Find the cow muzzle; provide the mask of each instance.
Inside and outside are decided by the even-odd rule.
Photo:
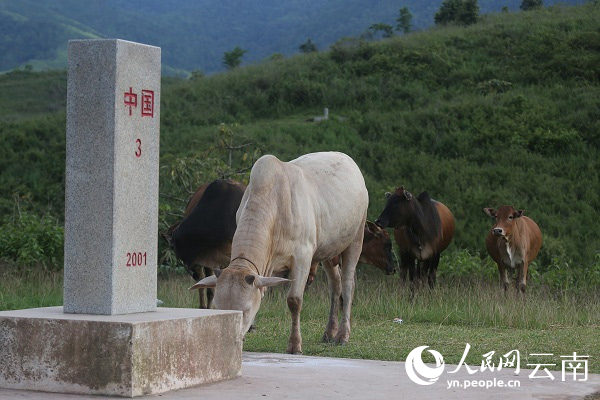
[[[375,223],[378,227],[382,228],[386,228],[388,226],[388,222],[387,219],[386,219],[379,218],[375,220]]]
[[[504,229],[500,228],[494,228],[493,230],[493,234],[496,236],[505,236],[505,234]]]

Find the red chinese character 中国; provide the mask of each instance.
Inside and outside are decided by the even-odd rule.
[[[137,94],[132,92],[132,88],[131,86],[129,92],[125,92],[124,95],[124,103],[128,108],[129,106],[129,114],[131,117],[132,113],[132,107],[137,107]]]
[[[147,116],[149,116],[153,118],[154,114],[154,91],[145,89],[143,89],[142,92],[142,104],[141,113],[142,117]]]

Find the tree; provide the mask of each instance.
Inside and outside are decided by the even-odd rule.
[[[401,31],[405,34],[409,33],[412,27],[412,15],[407,7],[402,7],[399,12],[399,16],[396,20],[398,24],[396,26],[396,31]]]
[[[223,65],[229,70],[233,69],[237,67],[241,64],[241,60],[243,56],[248,50],[243,49],[238,46],[236,46],[232,51],[224,53],[223,61]]]
[[[316,46],[313,41],[309,38],[306,42],[299,46],[299,50],[304,53],[306,53],[317,52],[318,50]]]
[[[522,0],[520,7],[521,10],[526,11],[531,10],[542,7],[543,5],[543,0]]]
[[[384,32],[383,33],[383,37],[385,38],[389,38],[393,36],[394,35],[393,31],[393,27],[391,25],[383,23],[375,23],[377,24],[373,24],[369,27],[369,31],[375,34],[380,31]]]
[[[454,23],[462,25],[469,25],[477,22],[479,14],[479,6],[477,0],[444,0],[437,13],[435,14],[434,19],[435,24],[441,25],[445,25],[450,23]]]
[[[437,13],[435,14],[434,19],[435,24],[440,25],[445,25],[452,22],[456,22],[461,8],[462,8],[462,0],[444,0],[439,9]]]
[[[479,17],[479,6],[477,0],[463,0],[463,7],[459,16],[459,23],[466,25],[471,25],[476,23]]]

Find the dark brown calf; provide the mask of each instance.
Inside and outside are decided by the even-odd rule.
[[[363,246],[359,260],[360,263],[370,264],[383,271],[387,275],[392,275],[395,271],[395,267],[392,255],[392,245],[388,233],[371,222],[367,221],[364,228]],[[311,284],[315,277],[318,264],[314,264],[311,268],[307,284]],[[339,265],[340,261],[340,255],[323,262],[331,266]]]
[[[524,214],[524,210],[516,210],[511,206],[501,206],[496,210],[489,208],[484,208],[484,212],[497,220],[486,237],[486,248],[491,257],[498,264],[501,284],[506,292],[510,283],[506,269],[517,270],[517,289],[525,294],[528,269],[529,264],[535,259],[542,245],[542,237],[541,230],[535,222]]]

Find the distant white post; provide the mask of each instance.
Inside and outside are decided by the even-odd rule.
[[[67,114],[64,303],[64,312],[109,315],[156,311],[159,141],[161,57],[161,48],[120,40],[75,40],[69,42]]]

